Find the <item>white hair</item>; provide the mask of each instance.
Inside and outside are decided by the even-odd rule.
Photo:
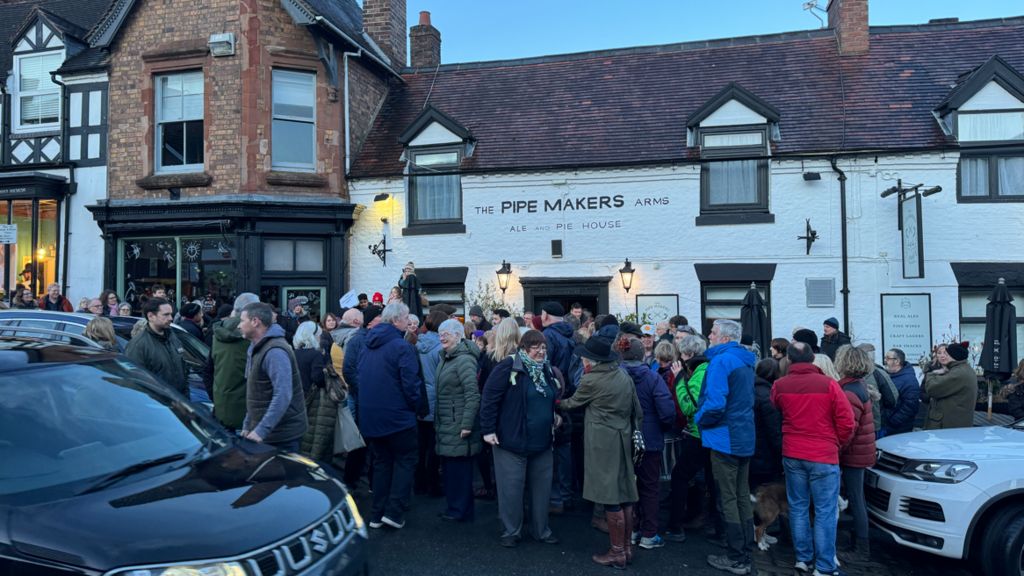
[[[381,322],[392,323],[397,320],[409,316],[409,310],[408,306],[401,302],[393,302],[384,308],[381,314]]]
[[[249,292],[244,292],[239,294],[234,301],[233,308],[233,315],[239,316],[244,308],[248,305],[260,301],[258,296],[256,294]]]
[[[295,349],[320,349],[320,343],[321,329],[314,321],[305,321],[299,325],[293,337],[292,344]]]
[[[448,319],[441,323],[441,324],[438,328],[438,333],[446,333],[456,337],[457,340],[462,340],[465,336],[465,329],[462,323],[455,319]]]
[[[718,327],[719,336],[730,341],[739,341],[741,338],[742,329],[740,323],[733,320],[723,319],[716,319],[713,324]]]

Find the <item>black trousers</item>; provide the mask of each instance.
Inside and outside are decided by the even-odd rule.
[[[371,521],[379,521],[384,515],[397,522],[402,522],[405,510],[409,508],[411,496],[418,441],[416,428],[412,427],[387,436],[366,439],[373,454],[373,474],[372,483],[373,491]]]

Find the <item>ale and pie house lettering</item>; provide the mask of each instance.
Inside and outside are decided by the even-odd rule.
[[[560,213],[564,215],[579,215],[585,217],[599,211],[621,210],[631,208],[659,207],[668,205],[670,201],[668,197],[641,197],[628,202],[623,194],[618,195],[602,195],[524,200],[504,200],[496,205],[474,206],[474,213],[480,215],[524,215],[544,213]],[[546,231],[556,230],[560,231],[597,230],[623,228],[623,220],[604,217],[595,219],[584,218],[550,224],[509,224],[507,230],[511,232]]]

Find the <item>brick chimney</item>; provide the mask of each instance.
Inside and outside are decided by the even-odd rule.
[[[400,69],[406,66],[407,62],[406,33],[406,0],[363,0],[363,29],[385,53],[391,61],[392,66]]]
[[[411,68],[427,67],[434,68],[440,64],[440,56],[441,40],[440,31],[431,25],[430,11],[420,11],[419,16],[419,23],[411,28],[409,32]]]
[[[868,53],[869,46],[868,0],[830,0],[827,9],[828,24],[830,28],[834,29],[839,41],[839,50],[841,55],[854,55]]]

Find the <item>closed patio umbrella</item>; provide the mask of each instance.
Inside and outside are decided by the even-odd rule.
[[[764,301],[759,292],[755,283],[751,283],[751,287],[743,299],[740,318],[741,318],[742,332],[743,336],[750,336],[754,342],[758,344],[762,357],[764,357],[770,344],[771,336],[766,313]]]
[[[1015,307],[1012,303],[1013,299],[1008,290],[1004,278],[999,278],[998,283],[988,298],[989,302],[986,306],[986,324],[984,341],[980,360],[980,364],[986,374],[1004,379],[1016,368],[1017,362],[1016,353],[1017,349],[1016,334],[1016,312]]]

